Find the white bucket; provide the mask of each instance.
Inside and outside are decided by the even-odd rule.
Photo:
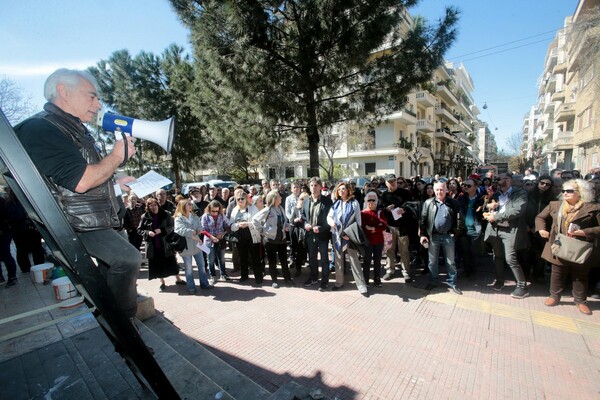
[[[52,282],[53,290],[54,288],[55,298],[58,300],[65,300],[77,296],[77,291],[75,287],[71,282],[68,277],[62,277],[57,279]]]
[[[30,270],[32,274],[31,273],[32,278],[35,283],[43,283],[49,276],[48,277],[49,272],[54,266],[54,264],[50,263],[43,263],[45,264],[40,264],[32,266]]]

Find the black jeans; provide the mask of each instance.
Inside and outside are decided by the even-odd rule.
[[[30,271],[31,267],[31,263],[29,259],[29,255],[31,252],[35,266],[36,265],[41,264],[45,262],[45,256],[41,241],[42,239],[40,234],[35,230],[22,230],[24,231],[13,232],[13,238],[16,249],[17,262],[21,271],[25,273]]]
[[[2,232],[0,235],[0,261],[4,263],[6,267],[7,271],[7,279],[16,278],[16,263],[10,252],[10,246],[12,238],[8,232]],[[0,277],[2,277],[2,272],[0,266]]]
[[[277,282],[277,260],[278,256],[281,264],[284,280],[288,281],[291,280],[291,275],[288,267],[287,256],[287,244],[285,243],[278,244],[266,242],[265,249],[267,255],[269,266],[269,273],[274,284]]]
[[[104,229],[95,231],[77,233],[83,245],[88,252],[90,256],[94,257],[98,263],[100,270],[113,294],[118,305],[127,317],[134,317],[137,309],[137,292],[136,283],[141,262],[141,256],[139,251],[133,246],[129,242],[126,238],[113,229]]]
[[[363,261],[363,274],[365,281],[365,285],[369,283],[370,272],[371,260],[373,260],[373,272],[374,281],[376,282],[380,281],[381,275],[381,265],[382,255],[384,244],[383,243],[375,245],[365,244],[365,251]]]

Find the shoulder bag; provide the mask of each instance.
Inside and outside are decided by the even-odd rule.
[[[560,209],[557,216],[557,224],[558,230],[554,242],[551,246],[551,253],[556,257],[562,260],[578,264],[584,264],[588,259],[590,257],[594,247],[594,243],[574,238],[560,233],[561,221],[562,217]]]

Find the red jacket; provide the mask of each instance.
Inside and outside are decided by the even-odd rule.
[[[362,210],[361,213],[361,218],[362,226],[363,230],[366,234],[370,244],[375,245],[382,244],[384,241],[382,232],[386,230],[388,226],[387,222],[383,213],[381,210],[377,210],[373,211],[369,210]],[[368,230],[367,231],[366,226],[376,227],[374,231]]]

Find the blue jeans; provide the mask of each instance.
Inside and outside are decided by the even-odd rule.
[[[205,269],[204,258],[202,252],[200,252],[194,255],[182,256],[182,258],[184,263],[186,280],[187,286],[189,291],[195,291],[196,287],[194,279],[193,272],[192,258],[195,259],[199,274],[200,287],[204,289],[209,286],[208,278]]]
[[[447,277],[446,281],[451,287],[456,285],[456,280],[457,274],[455,262],[455,245],[454,238],[449,234],[440,234],[434,233],[429,241],[429,261],[430,283],[436,285],[438,284],[439,266],[439,256],[440,248],[443,248],[447,273]]]
[[[215,266],[215,262],[218,262],[219,266],[220,274],[222,276],[226,276],[225,263],[223,255],[223,251],[221,251],[220,243],[214,243],[210,249],[209,258],[209,269],[211,276],[216,276]]]
[[[311,279],[314,281],[318,280],[318,256],[320,253],[320,263],[322,271],[322,284],[327,284],[329,280],[329,255],[328,248],[329,240],[319,240],[318,235],[308,232],[306,236],[306,239],[309,257],[310,275]]]

